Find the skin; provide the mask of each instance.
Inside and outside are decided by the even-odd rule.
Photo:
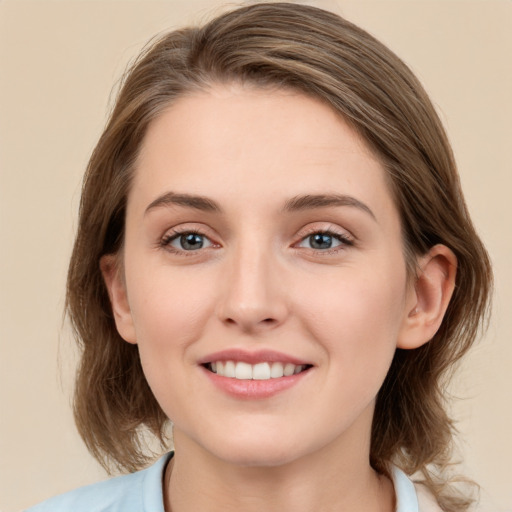
[[[439,326],[453,289],[456,260],[445,246],[437,246],[419,260],[420,271],[417,279],[407,279],[399,217],[380,163],[356,133],[326,105],[299,93],[222,85],[181,98],[151,124],[142,147],[128,201],[123,255],[103,257],[102,264],[119,332],[127,342],[138,344],[146,377],[160,405],[173,422],[176,455],[167,470],[164,488],[166,511],[218,510],[371,511],[395,509],[392,483],[369,466],[370,432],[375,400],[397,347],[414,349],[430,339]],[[250,351],[261,349],[276,350],[308,362],[312,367],[293,387],[268,398],[255,400],[230,396],[212,384],[199,362],[213,352],[234,348]],[[315,194],[344,196],[347,204],[285,209],[293,198]],[[207,197],[221,211],[211,211],[172,202],[168,193]],[[196,232],[204,247],[186,251],[178,234]],[[311,235],[332,232],[330,249],[312,245]]]

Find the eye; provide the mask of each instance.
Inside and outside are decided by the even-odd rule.
[[[325,250],[334,249],[343,245],[353,245],[353,242],[349,238],[344,235],[339,234],[326,231],[321,231],[310,234],[299,242],[298,247],[303,247],[323,251]]]
[[[166,237],[162,241],[162,245],[173,249],[177,251],[184,251],[188,252],[210,247],[214,244],[203,234],[195,232],[183,232],[181,233],[173,233]]]

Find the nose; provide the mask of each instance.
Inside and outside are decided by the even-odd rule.
[[[246,244],[250,247],[241,248],[233,254],[229,261],[223,277],[222,297],[218,305],[218,313],[220,320],[229,327],[240,329],[244,333],[256,334],[273,329],[282,324],[288,316],[288,307],[286,297],[286,291],[280,278],[282,274],[275,257],[270,255],[271,250],[254,250],[254,244]]]

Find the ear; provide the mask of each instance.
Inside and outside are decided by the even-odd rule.
[[[119,256],[116,254],[109,254],[101,257],[100,262],[100,267],[108,292],[116,325],[118,332],[125,341],[135,344],[136,340],[135,331],[132,314],[129,304],[125,282],[119,264]]]
[[[431,248],[429,252],[418,260],[418,274],[414,283],[411,283],[408,295],[404,319],[397,343],[397,348],[408,349],[417,348],[431,340],[440,327],[454,290],[457,265],[457,259],[454,253],[446,246],[440,244]]]

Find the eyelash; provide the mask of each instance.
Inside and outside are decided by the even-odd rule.
[[[294,244],[295,246],[301,243],[307,239],[314,235],[321,235],[328,236],[340,242],[340,245],[336,247],[322,250],[318,249],[310,248],[306,248],[313,251],[317,254],[322,256],[326,256],[338,253],[344,250],[348,247],[354,246],[354,240],[349,236],[347,234],[338,232],[336,229],[330,228],[325,229],[312,229],[305,233],[300,239],[298,243]]]
[[[209,240],[214,246],[215,244],[203,233],[199,229],[187,228],[182,230],[178,229],[174,229],[169,233],[164,236],[159,243],[159,247],[164,248],[170,252],[178,255],[187,257],[190,256],[194,256],[199,250],[193,251],[194,250],[189,251],[177,249],[171,245],[173,241],[184,235],[196,235],[202,237]]]
[[[312,229],[303,235],[298,242],[294,244],[295,247],[313,235],[321,235],[328,236],[340,242],[339,246],[323,250],[311,248],[305,248],[318,254],[324,255],[328,255],[336,253],[354,245],[354,240],[345,234],[329,228],[327,229]],[[217,245],[209,239],[209,237],[199,230],[187,228],[182,230],[178,229],[173,229],[171,233],[166,234],[159,243],[159,247],[164,248],[170,252],[182,256],[192,256],[200,250],[181,250],[176,248],[171,245],[173,241],[184,235],[196,235],[205,238],[213,245],[208,247]]]

